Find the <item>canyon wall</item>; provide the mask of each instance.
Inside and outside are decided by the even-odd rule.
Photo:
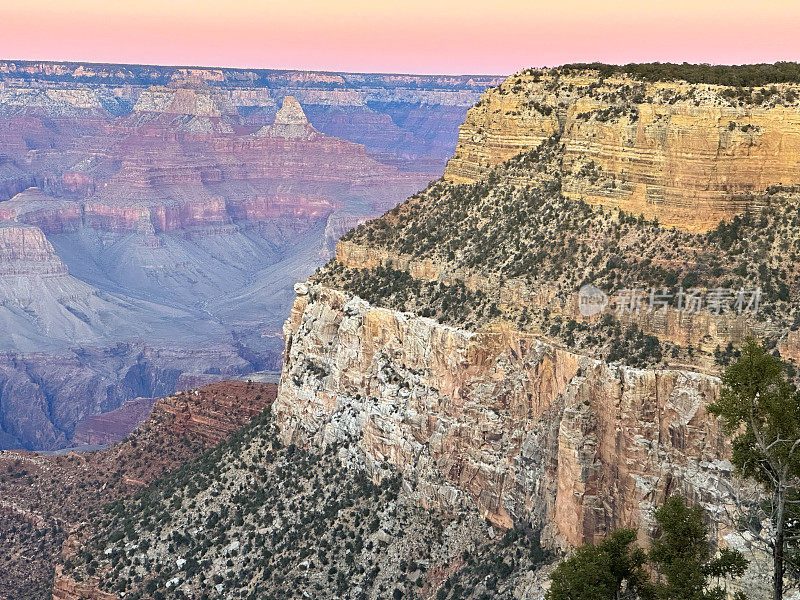
[[[562,73],[554,69],[519,73],[488,93],[467,114],[455,153],[445,172],[451,182],[474,182],[495,165],[538,146],[545,139],[558,134],[565,145],[564,170],[590,169],[598,173],[590,185],[584,177],[564,180],[564,193],[591,203],[613,206],[691,231],[705,231],[742,210],[748,203],[747,195],[777,185],[790,186],[800,183],[800,115],[795,84],[774,85],[759,102],[737,101],[731,89],[713,85],[664,82],[648,83],[625,76],[602,78],[591,72]]]
[[[590,317],[581,314],[579,303],[579,291],[559,295],[556,284],[533,285],[520,278],[503,279],[483,273],[478,269],[455,268],[447,263],[438,263],[428,258],[422,259],[374,246],[342,240],[335,247],[336,262],[348,269],[368,270],[380,267],[398,269],[423,282],[438,282],[446,284],[463,283],[466,288],[496,298],[498,308],[505,311],[521,307],[527,310],[547,310],[551,314],[581,322],[598,322],[604,315],[613,316],[626,326],[632,326],[663,341],[686,347],[690,346],[708,354],[731,343],[738,348],[748,336],[762,337],[771,336],[781,338],[781,355],[785,358],[795,360],[798,355],[798,333],[794,331],[785,332],[769,321],[759,320],[746,313],[722,312],[718,314],[708,311],[694,313],[678,310],[672,305],[656,311],[644,310],[619,313],[615,308],[616,296],[612,296],[604,310]],[[529,332],[546,338],[549,332],[534,326]]]
[[[732,466],[724,457],[730,452],[729,441],[704,408],[719,395],[719,378],[695,372],[612,366],[544,342],[500,323],[475,332],[457,329],[426,318],[372,306],[343,292],[315,285],[298,287],[298,296],[284,331],[286,342],[284,369],[274,410],[286,442],[326,444],[355,438],[375,466],[387,461],[416,483],[421,506],[448,507],[465,493],[473,499],[485,517],[501,528],[530,525],[542,529],[544,543],[558,549],[598,540],[619,526],[634,526],[645,543],[653,532],[652,510],[670,493],[680,493],[711,513],[720,539],[730,532],[723,518]],[[762,572],[751,575],[751,591],[768,588]]]
[[[465,112],[487,87],[500,83],[504,79],[496,76],[442,76],[284,71],[264,69],[222,69],[1,60],[0,65],[0,113],[26,124],[26,140],[51,141],[60,134],[38,118],[76,119],[96,127],[111,116],[127,127],[141,127],[158,114],[170,114],[184,132],[197,133],[250,131],[271,123],[285,96],[296,97],[309,114],[313,125],[323,133],[364,145],[373,156],[406,169],[424,172],[440,172],[451,153]],[[17,146],[26,146],[18,129],[5,134]],[[4,129],[0,123],[0,140]]]
[[[380,215],[439,175],[456,142],[458,124],[485,87],[498,83],[499,78],[317,73],[289,71],[186,68],[15,61],[0,61],[0,352],[6,352],[0,364],[0,447],[51,448],[71,444],[75,424],[101,411],[114,410],[131,397],[167,394],[181,377],[218,376],[279,367],[281,327],[293,299],[292,286],[329,258],[337,238],[352,225]],[[139,385],[134,366],[155,374],[151,385]],[[177,356],[182,347],[189,357],[202,350],[203,357],[193,364]],[[85,353],[95,362],[89,366],[79,358]],[[69,377],[61,365],[76,369]]]

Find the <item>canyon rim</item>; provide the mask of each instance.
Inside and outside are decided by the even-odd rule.
[[[354,2],[5,0],[0,16],[0,137],[0,600],[800,600],[800,61],[800,3],[708,0],[704,3],[459,1]]]

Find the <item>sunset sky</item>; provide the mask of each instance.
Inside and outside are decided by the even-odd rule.
[[[667,0],[548,1],[488,0],[476,2],[408,0],[392,2],[349,0],[318,2],[303,0],[266,1],[246,0],[0,0],[0,58],[334,70],[433,73],[509,73],[524,67],[597,60],[608,62],[675,61],[734,63],[800,59],[800,2],[779,0],[765,3],[709,0]]]

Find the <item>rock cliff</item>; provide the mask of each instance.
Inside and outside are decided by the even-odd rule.
[[[625,361],[634,366],[658,365],[712,369],[725,364],[748,334],[759,336],[791,358],[800,317],[795,299],[800,290],[797,250],[800,246],[800,222],[795,217],[800,197],[796,188],[774,188],[748,198],[752,209],[703,233],[691,233],[614,208],[595,206],[570,196],[564,185],[568,181],[589,185],[597,175],[591,168],[574,173],[564,169],[565,141],[555,134],[534,149],[510,159],[471,185],[440,180],[379,219],[362,225],[345,235],[337,248],[336,257],[316,279],[384,306],[410,311],[469,329],[501,317],[530,332],[603,359]],[[605,295],[596,313],[582,314],[580,289],[590,284]],[[690,311],[682,300],[689,292],[698,298]]]
[[[543,545],[557,551],[600,540],[616,527],[634,527],[645,546],[654,534],[653,509],[674,492],[709,512],[717,544],[741,547],[753,562],[741,587],[753,598],[763,598],[769,585],[765,556],[742,540],[728,516],[733,481],[730,441],[705,409],[720,394],[720,372],[735,356],[735,345],[754,333],[789,360],[797,354],[800,231],[797,210],[799,108],[793,83],[741,92],[715,85],[655,81],[574,69],[524,71],[489,92],[470,110],[444,177],[379,219],[358,226],[338,243],[334,260],[301,286],[285,328],[284,368],[274,410],[283,441],[312,449],[354,444],[365,454],[365,469],[375,477],[389,464],[400,472],[416,502],[427,509],[455,511],[465,500],[498,529],[540,531]],[[579,289],[590,283],[608,292],[596,312],[583,313]],[[758,290],[763,310],[737,311],[732,300],[746,289]],[[697,312],[669,300],[691,289],[704,296]],[[517,592],[517,598],[541,598],[541,586]],[[714,295],[730,288],[730,305],[713,304]],[[642,293],[626,311],[624,290]],[[652,305],[660,293],[667,301]]]
[[[599,540],[616,527],[636,527],[644,544],[653,532],[652,510],[669,494],[678,493],[703,506],[718,520],[716,532],[720,539],[730,531],[723,517],[731,471],[729,442],[704,409],[719,393],[719,378],[699,373],[674,370],[651,370],[612,366],[541,341],[534,336],[503,325],[470,331],[439,324],[430,319],[375,307],[351,295],[324,287],[302,288],[285,328],[286,348],[284,369],[274,410],[285,442],[323,446],[355,439],[374,468],[385,462],[397,466],[406,480],[414,482],[420,505],[450,508],[466,494],[482,514],[500,528],[529,527],[542,530],[545,544],[558,549]],[[754,575],[752,590],[767,584]]]
[[[318,134],[309,123],[303,110],[298,101],[293,96],[286,96],[283,100],[282,106],[276,115],[272,126],[266,126],[254,134],[257,136],[274,137],[288,139],[311,139]]]
[[[599,174],[594,182],[564,180],[564,190],[569,196],[605,206],[613,206],[691,231],[706,231],[748,206],[747,196],[777,185],[800,184],[800,115],[796,83],[761,87],[743,101],[732,87],[680,82],[648,82],[622,75],[603,78],[597,72],[556,69],[522,71],[485,95],[469,112],[463,125],[454,157],[449,161],[445,178],[455,182],[476,181],[492,167],[534,147],[556,133],[564,141],[564,168],[568,174],[589,166]]]
[[[47,240],[43,232],[38,227],[5,223],[0,226],[0,275],[4,276],[29,274],[48,275],[65,275],[67,271],[66,267],[56,254],[52,246]]]

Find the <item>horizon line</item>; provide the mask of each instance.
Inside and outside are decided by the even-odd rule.
[[[524,67],[511,73],[418,73],[407,71],[361,71],[303,68],[280,68],[212,65],[121,62],[86,60],[40,59],[24,58],[0,58],[0,62],[40,63],[51,63],[69,65],[73,64],[78,65],[116,66],[139,67],[152,67],[182,69],[229,70],[242,71],[266,71],[290,73],[294,72],[360,75],[403,75],[421,77],[509,77],[516,73],[529,68],[556,68],[554,67]]]
[[[430,73],[423,73],[408,71],[378,71],[338,70],[323,68],[283,68],[222,65],[182,64],[131,62],[122,62],[87,60],[71,60],[47,58],[0,58],[0,62],[35,63],[45,63],[69,65],[119,66],[134,67],[151,67],[171,69],[223,70],[240,71],[265,71],[281,73],[289,73],[296,72],[347,75],[401,75],[419,77],[476,77],[507,78],[529,69],[555,69],[566,66],[579,65],[605,65],[616,66],[661,64],[662,65],[682,65],[724,67],[735,67],[800,63],[800,60],[783,59],[770,62],[771,61],[735,63],[652,61],[607,62],[598,60],[568,62],[550,65],[526,66],[509,73],[446,73],[442,72]]]

